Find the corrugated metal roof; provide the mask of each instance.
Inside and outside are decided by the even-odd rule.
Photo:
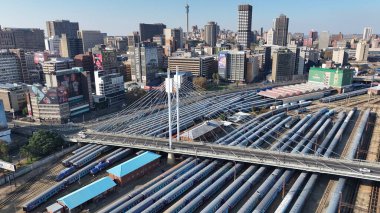
[[[210,120],[212,121],[207,121],[196,127],[187,131],[182,134],[181,133],[181,137],[186,137],[191,139],[195,139],[200,137],[205,134],[219,127],[220,127],[220,123],[216,121]]]
[[[106,171],[109,173],[114,175],[118,177],[122,177],[132,172],[149,163],[161,157],[162,156],[148,151],[144,153],[133,158],[114,167]]]
[[[71,193],[57,200],[66,206],[70,209],[72,209],[88,201],[115,186],[116,186],[116,183],[109,177],[104,177]]]

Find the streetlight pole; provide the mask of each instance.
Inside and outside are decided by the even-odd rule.
[[[169,149],[172,149],[172,129],[171,118],[172,120],[171,113],[171,95],[173,87],[171,86],[173,86],[172,82],[173,82],[171,77],[170,79],[170,71],[168,68],[167,73],[167,78],[165,80],[166,85],[165,83],[166,90],[168,97],[168,114],[169,132]]]

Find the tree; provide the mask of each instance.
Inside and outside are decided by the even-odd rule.
[[[23,116],[27,116],[28,114],[28,108],[25,106],[22,110],[22,114]]]
[[[8,157],[9,149],[9,145],[4,141],[0,140],[0,159],[7,160],[9,156]]]
[[[43,157],[48,155],[60,149],[65,143],[61,136],[56,133],[49,131],[45,131],[41,130],[36,132],[35,132],[29,140],[29,142],[26,148],[30,154],[34,157]]]
[[[204,89],[208,88],[207,87],[207,79],[204,77],[196,77],[194,78],[193,79],[193,84],[198,87]]]
[[[218,86],[220,82],[220,75],[217,73],[213,73],[212,77],[215,84],[216,83]]]

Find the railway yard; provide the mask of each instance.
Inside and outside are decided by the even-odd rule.
[[[10,185],[1,186],[0,212],[46,212],[46,208],[55,204],[70,212],[372,212],[380,212],[379,182],[280,168],[192,156],[177,155],[174,160],[170,154],[162,152],[154,152],[160,156],[157,160],[147,161],[142,159],[151,152],[121,147],[81,143],[81,147],[61,159],[48,164],[16,179],[16,186]],[[89,140],[106,140],[102,133],[121,135],[125,134],[154,137],[162,139],[170,137],[175,141],[177,137],[184,141],[189,140],[217,145],[243,147],[288,153],[318,156],[326,158],[358,159],[378,163],[380,154],[380,96],[369,96],[366,89],[360,88],[352,92],[343,94],[330,95],[312,100],[300,100],[284,103],[280,100],[258,95],[260,91],[271,91],[271,87],[204,96],[189,85],[184,85],[181,89],[180,97],[184,100],[178,113],[181,118],[180,127],[173,121],[170,131],[167,127],[168,115],[167,96],[165,92],[155,91],[118,113],[96,123],[83,124],[88,134],[80,133]],[[98,193],[86,200],[80,201],[74,205],[64,200],[99,180],[110,177],[114,183],[114,187]],[[116,176],[111,172],[115,168],[127,170],[123,177]],[[237,112],[243,112],[245,116],[233,121],[228,119]],[[366,168],[361,168],[358,173],[372,173]],[[320,94],[327,92],[317,88],[311,88]],[[64,137],[78,137],[77,133]]]

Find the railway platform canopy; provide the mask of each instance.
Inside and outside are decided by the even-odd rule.
[[[92,199],[106,192],[116,186],[116,183],[109,177],[104,177],[71,193],[65,196],[58,199],[57,201],[62,205],[71,210]]]

